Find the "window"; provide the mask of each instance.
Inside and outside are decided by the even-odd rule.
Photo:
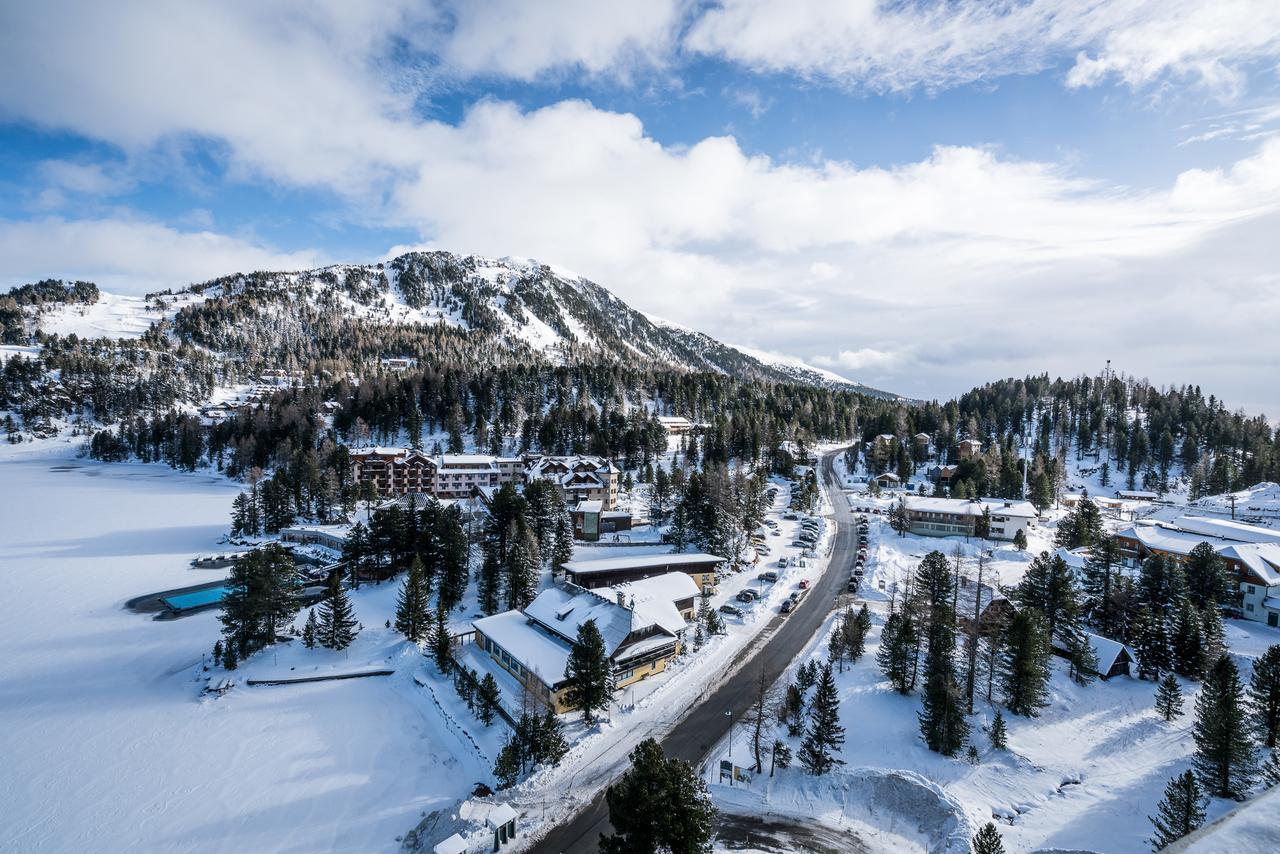
[[[1251,603],[1246,603],[1246,611],[1251,613],[1255,611],[1255,606]]]
[[[1256,594],[1256,585],[1248,585],[1247,590],[1248,594],[1252,595]]]

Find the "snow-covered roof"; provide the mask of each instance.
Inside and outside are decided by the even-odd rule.
[[[603,573],[631,569],[646,569],[666,567],[695,566],[711,563],[723,563],[725,558],[707,553],[692,553],[690,554],[662,554],[588,560],[574,560],[565,562],[564,567],[567,571],[577,574]]]
[[[1064,547],[1058,547],[1053,554],[1060,558],[1069,566],[1078,571],[1082,571],[1085,569],[1088,557],[1084,549],[1080,549],[1070,550]]]
[[[486,823],[491,827],[495,829],[516,819],[517,815],[516,811],[507,803],[503,803],[495,806],[486,817]]]
[[[1039,514],[1030,502],[1000,499],[978,499],[974,500],[932,497],[908,497],[906,505],[908,510],[920,512],[931,512],[960,515],[980,516],[986,508],[991,514],[1017,517],[1034,518]]]
[[[1114,665],[1122,653],[1127,653],[1131,661],[1136,659],[1132,651],[1124,644],[1096,634],[1084,632],[1097,662],[1097,672],[1106,675]],[[1051,642],[1055,649],[1066,650],[1065,644],[1056,638]]]
[[[534,625],[524,614],[514,610],[497,614],[475,621],[473,625],[476,630],[492,640],[517,659],[526,669],[535,674],[548,685],[553,686],[564,678],[565,668],[571,648],[564,640]]]
[[[634,611],[637,625],[657,624],[673,634],[684,630],[686,623],[674,603],[699,596],[698,586],[689,575],[681,572],[671,572],[645,579],[615,585],[610,588],[615,598],[620,592]]]
[[[602,501],[598,500],[582,500],[574,508],[575,512],[584,513],[600,513],[602,509]]]
[[[1140,521],[1117,531],[1116,536],[1127,539],[1135,540],[1149,549],[1184,555],[1189,553],[1199,544],[1206,541],[1204,535],[1184,531],[1162,524],[1145,521]]]
[[[1116,492],[1118,497],[1130,499],[1154,500],[1159,498],[1159,493],[1153,491],[1141,490],[1122,490]]]
[[[475,468],[482,469],[492,467],[496,464],[495,457],[487,455],[467,454],[446,454],[439,457],[439,464],[443,467],[448,467],[452,469],[461,468]]]
[[[405,455],[407,452],[405,448],[374,446],[370,447],[352,449],[348,451],[349,456],[398,456]]]
[[[1273,529],[1230,520],[1188,515],[1183,515],[1174,519],[1170,524],[1183,530],[1223,539],[1253,543],[1280,543],[1280,530]]]
[[[603,638],[607,654],[612,655],[632,631],[633,612],[618,604],[614,599],[576,587],[567,585],[553,587],[543,590],[525,609],[525,614],[570,644],[576,642],[579,628],[589,620],[593,620]]]
[[[1271,543],[1255,544],[1232,544],[1215,549],[1224,558],[1237,560],[1249,571],[1267,586],[1280,585],[1280,544]]]
[[[433,854],[464,854],[468,849],[468,844],[460,834],[455,833],[433,847]]]

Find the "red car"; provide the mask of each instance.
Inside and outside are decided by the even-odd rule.
[[[804,590],[809,588],[810,584],[809,580],[805,579],[800,581],[798,585],[799,589]]]

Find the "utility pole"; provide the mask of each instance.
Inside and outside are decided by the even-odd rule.
[[[1228,500],[1231,510],[1231,518],[1234,522],[1236,519],[1236,511],[1237,499],[1236,495],[1233,493],[1228,495]]]

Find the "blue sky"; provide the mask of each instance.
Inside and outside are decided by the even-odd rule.
[[[854,378],[916,396],[945,397],[1001,375],[1094,371],[1105,359],[1158,383],[1194,382],[1251,411],[1280,412],[1273,368],[1279,360],[1280,286],[1273,235],[1280,224],[1280,7],[1268,0],[979,0],[615,3],[400,2],[368,8],[342,3],[233,3],[175,8],[54,2],[0,10],[0,288],[47,276],[90,278],[111,289],[140,293],[239,270],[378,260],[409,246],[536,258],[581,272],[640,308],[739,344],[800,357]]]

